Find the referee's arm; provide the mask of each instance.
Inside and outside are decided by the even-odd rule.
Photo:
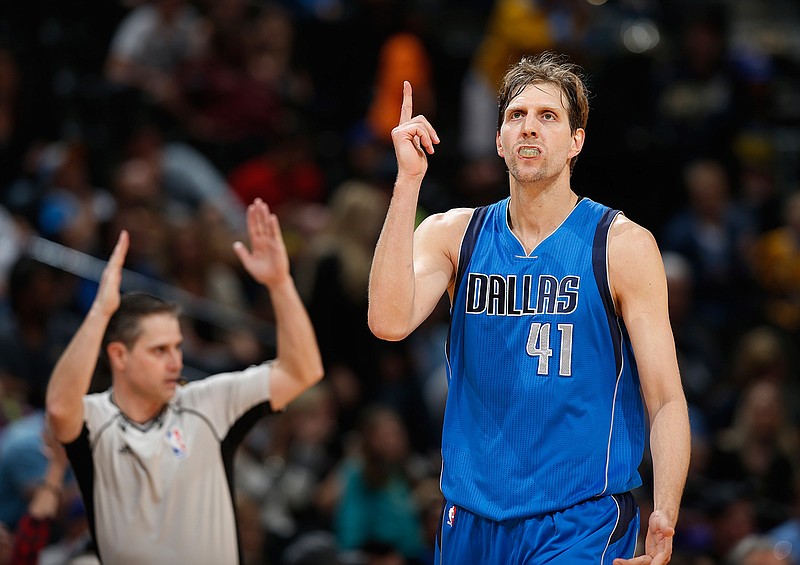
[[[97,294],[89,311],[78,330],[57,362],[49,381],[46,394],[47,421],[51,431],[56,439],[65,444],[74,441],[80,434],[83,424],[83,398],[88,392],[101,348],[103,337],[111,317],[120,305],[120,286],[122,270],[129,244],[129,234],[123,230],[103,272]]]

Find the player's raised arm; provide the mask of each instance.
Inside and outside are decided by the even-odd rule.
[[[403,86],[403,95],[399,124],[391,133],[398,166],[398,174],[386,219],[375,252],[371,269],[369,287],[369,309],[368,320],[371,331],[378,337],[389,340],[404,339],[431,312],[449,283],[452,273],[452,266],[444,251],[447,242],[437,222],[430,222],[420,228],[429,235],[422,246],[414,243],[421,240],[414,236],[415,221],[419,191],[428,166],[427,155],[434,153],[434,145],[440,142],[435,130],[424,116],[413,116],[413,98],[411,84],[406,81]]]
[[[276,320],[277,336],[277,355],[271,372],[270,399],[273,409],[280,409],[308,388],[320,380],[323,374],[322,361],[313,327],[290,274],[289,261],[278,220],[262,200],[256,199],[247,209],[247,225],[251,247],[250,251],[241,241],[234,244],[234,249],[246,270],[259,282],[265,285],[269,290]]]
[[[46,404],[48,423],[55,438],[64,443],[72,442],[80,433],[83,423],[83,398],[89,389],[100,351],[104,334],[112,315],[118,309],[120,302],[120,286],[123,266],[129,245],[129,234],[123,230],[103,272],[98,290],[93,303],[86,317],[56,364],[48,384],[46,395]]]

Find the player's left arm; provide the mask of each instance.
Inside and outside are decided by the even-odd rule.
[[[687,407],[679,372],[673,335],[669,318],[667,286],[661,254],[651,233],[623,216],[618,216],[613,225],[609,237],[609,277],[618,313],[622,316],[632,344],[640,376],[642,391],[650,422],[650,446],[653,463],[654,489],[653,497],[654,511],[648,521],[645,555],[629,560],[616,560],[615,565],[627,564],[631,565],[668,563],[672,550],[672,542],[689,465],[690,451],[690,432]]]

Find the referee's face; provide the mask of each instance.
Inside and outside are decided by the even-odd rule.
[[[125,381],[129,392],[143,401],[159,404],[167,403],[173,395],[180,379],[183,366],[183,360],[181,347],[183,339],[178,319],[170,314],[154,314],[140,319],[141,334],[131,349],[126,349],[120,358],[120,375]]]

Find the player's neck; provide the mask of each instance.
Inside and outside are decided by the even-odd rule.
[[[538,243],[553,232],[564,220],[576,205],[579,198],[567,185],[566,189],[554,186],[537,190],[533,187],[513,187],[508,212],[508,221],[511,229],[524,246],[529,254]]]

